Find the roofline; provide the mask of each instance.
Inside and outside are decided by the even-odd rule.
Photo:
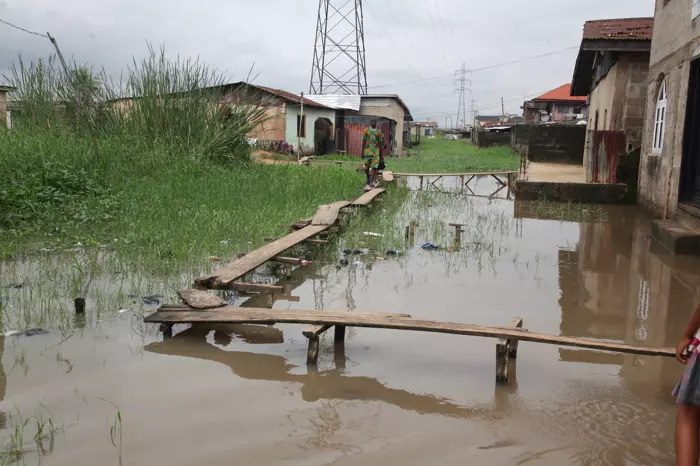
[[[413,120],[410,110],[400,97],[396,94],[366,94],[361,96],[361,98],[385,98],[396,99],[403,108],[405,112],[405,116],[407,116],[411,119],[407,121]]]
[[[5,85],[0,85],[0,91],[9,92],[15,91],[17,88],[13,86]]]

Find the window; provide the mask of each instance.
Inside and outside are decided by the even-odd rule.
[[[667,106],[667,92],[666,81],[664,78],[661,82],[656,105],[653,140],[653,144],[652,148],[654,153],[659,153],[662,151],[664,140],[665,121]]]
[[[574,107],[573,112],[575,114],[582,114],[582,107]]]
[[[567,105],[560,105],[559,108],[559,112],[563,114],[568,114],[569,112],[569,106]]]
[[[297,115],[297,136],[303,138],[307,137],[306,136],[306,115]]]
[[[693,20],[700,16],[700,0],[693,0],[692,11],[692,15],[691,17]]]

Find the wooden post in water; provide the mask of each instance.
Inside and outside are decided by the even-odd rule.
[[[420,178],[420,185],[419,189],[421,190],[423,189],[423,185],[424,177],[422,176],[418,177]]]
[[[308,338],[307,364],[316,364],[317,362],[319,352],[320,336],[333,326],[329,325],[320,324],[322,325],[317,325],[303,331],[303,335]]]
[[[345,342],[346,327],[342,325],[336,325],[335,327],[334,338],[334,342],[337,344],[341,344]]]
[[[74,300],[75,310],[76,314],[84,314],[85,312],[85,305],[86,303],[84,298],[80,297],[79,297]]]
[[[414,235],[415,237],[415,221],[411,221],[409,225],[409,236],[413,237]]]
[[[509,360],[511,357],[516,360],[517,356],[518,344],[517,340],[511,339],[501,339],[497,341],[496,352],[496,383],[502,383],[507,384],[509,380],[508,368]],[[508,326],[508,328],[522,328],[523,322],[522,318],[517,317],[512,320]]]
[[[462,227],[465,226],[464,224],[450,223],[448,225],[455,228],[455,243],[458,245],[462,244],[461,243],[461,239]]]

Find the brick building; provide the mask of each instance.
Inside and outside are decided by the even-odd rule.
[[[567,121],[585,119],[587,114],[587,110],[586,97],[572,96],[571,91],[571,84],[565,84],[529,101],[524,102],[523,108],[523,116],[526,124],[532,124]]]

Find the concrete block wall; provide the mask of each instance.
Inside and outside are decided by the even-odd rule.
[[[560,163],[582,165],[584,154],[584,145],[586,137],[586,130],[585,126],[551,125],[516,125],[513,129],[513,134],[511,138],[511,145],[516,152],[527,157],[529,161],[545,163]]]
[[[678,200],[680,173],[682,160],[684,128],[689,74],[689,61],[693,58],[700,43],[700,19],[691,20],[692,0],[673,0],[664,5],[664,0],[657,0],[656,4],[655,23],[646,94],[647,98],[639,175],[638,203],[649,213],[657,218],[678,219]],[[652,151],[657,98],[662,78],[666,80],[668,97],[663,148],[659,154]]]

